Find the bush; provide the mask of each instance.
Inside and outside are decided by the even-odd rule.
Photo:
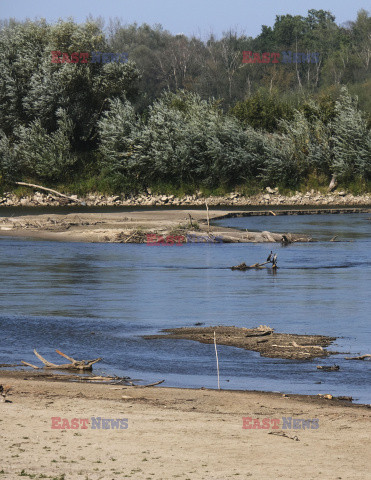
[[[57,122],[58,128],[55,132],[48,134],[46,130],[41,126],[40,120],[36,120],[28,127],[19,127],[15,132],[16,139],[12,144],[3,133],[0,140],[0,166],[7,179],[13,179],[20,175],[33,176],[43,180],[52,181],[56,181],[65,177],[76,160],[76,156],[72,152],[70,138],[72,127],[72,123],[68,118],[65,111],[61,109],[57,111]]]
[[[357,105],[357,98],[352,98],[344,86],[341,95],[335,106],[336,115],[335,119],[331,122],[331,127],[332,131],[331,142],[333,156],[332,165],[332,171],[336,174],[340,181],[351,181],[359,177],[363,178],[366,180],[371,179],[371,133],[367,126],[367,120],[363,113],[358,110]]]

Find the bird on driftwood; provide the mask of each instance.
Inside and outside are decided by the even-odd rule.
[[[271,262],[273,257],[273,252],[271,251],[269,255],[270,256],[268,256],[266,261],[269,262]]]
[[[275,267],[277,266],[277,254],[274,254],[272,261],[272,266]]]

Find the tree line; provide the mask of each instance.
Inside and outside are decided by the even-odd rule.
[[[112,19],[106,27],[101,19],[88,18],[82,25],[71,20],[48,24],[45,20],[27,21],[2,20],[0,26],[0,189],[8,188],[14,180],[40,181],[51,186],[63,184],[68,188],[85,194],[88,190],[133,192],[151,187],[161,189],[228,189],[246,186],[280,186],[292,189],[309,182],[324,186],[334,174],[343,185],[359,184],[366,188],[371,178],[371,102],[370,98],[371,16],[362,9],[355,20],[339,27],[330,11],[310,10],[306,17],[286,15],[277,17],[273,27],[263,26],[260,34],[255,38],[229,31],[219,39],[211,34],[207,40],[171,34],[158,25],[124,25]],[[242,62],[244,52],[319,52],[319,62],[263,64]],[[52,53],[57,51],[71,59],[76,52],[127,52],[128,62],[52,63]]]

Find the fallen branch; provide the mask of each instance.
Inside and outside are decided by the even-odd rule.
[[[72,197],[68,196],[57,191],[49,188],[43,187],[39,185],[31,184],[23,182],[14,182],[18,185],[25,186],[42,190],[53,193],[62,197],[70,200],[77,203],[83,203],[82,201]]]
[[[34,349],[34,353],[44,365],[44,368],[59,369],[74,370],[78,370],[91,371],[93,365],[103,359],[101,358],[90,360],[76,360],[57,350],[55,351],[62,356],[68,359],[72,363],[59,365],[52,363],[48,361],[43,357]]]
[[[17,364],[0,364],[0,368],[9,367],[16,367],[21,366],[23,365]]]
[[[292,437],[281,431],[276,432],[270,431],[272,432],[268,432],[268,434],[280,436],[288,438],[296,441],[300,441],[298,437],[296,436],[294,436]]]
[[[209,236],[210,234],[210,226],[209,211],[208,204],[206,200],[205,199],[205,203],[207,212],[207,217],[208,231]]]
[[[363,355],[355,357],[345,357],[346,360],[365,360],[367,358],[371,358],[371,354],[366,354],[364,355]]]
[[[25,365],[33,368],[34,369],[39,369],[39,367],[27,362],[23,361],[20,362]]]
[[[264,238],[266,238],[268,242],[276,242],[276,240],[271,233],[271,232],[266,231],[262,231],[261,234]]]
[[[249,266],[244,263],[244,262],[239,265],[231,267],[231,270],[239,270],[256,269],[263,268],[265,264],[272,263],[267,261],[268,262],[258,263]]]
[[[338,183],[337,180],[335,173],[332,177],[331,181],[328,188],[328,192],[330,192],[335,189]]]
[[[165,380],[162,380],[154,383],[143,385],[134,385],[134,384],[131,386],[138,388],[143,388],[155,386],[160,384],[164,383]]]
[[[220,381],[219,364],[217,349],[216,336],[215,330],[214,332],[214,344],[216,356],[217,370],[218,386],[218,390],[220,390]]]
[[[319,365],[318,367],[317,365],[317,369],[323,370],[326,371],[336,371],[340,370],[340,367],[338,365],[330,366],[323,366]]]
[[[318,349],[322,351],[323,351],[323,347],[314,345],[299,345],[295,342],[291,342],[293,343],[290,345],[280,345],[274,344],[270,345],[273,347],[284,348],[307,348]]]
[[[96,376],[92,377],[78,377],[80,380],[85,381],[103,381],[107,382],[109,381],[113,381],[117,378],[113,377],[106,376],[108,377],[102,376]]]
[[[124,243],[128,243],[137,233],[137,231],[134,231],[134,233],[124,240]]]
[[[314,345],[298,345],[294,340],[292,343],[293,347],[300,348],[312,348],[319,349],[323,351],[323,347]]]

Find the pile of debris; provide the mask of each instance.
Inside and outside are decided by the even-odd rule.
[[[214,344],[214,332],[216,333],[217,344],[237,347],[259,352],[261,356],[275,358],[302,360],[306,360],[318,357],[326,357],[333,354],[337,354],[339,352],[331,352],[323,349],[332,343],[337,338],[318,335],[299,335],[279,333],[275,333],[273,329],[268,326],[262,325],[256,328],[241,328],[233,326],[198,327],[167,329],[163,330],[166,335],[161,334],[146,336],[143,338],[150,339],[161,339],[165,338],[194,340],[203,343],[210,344]]]

